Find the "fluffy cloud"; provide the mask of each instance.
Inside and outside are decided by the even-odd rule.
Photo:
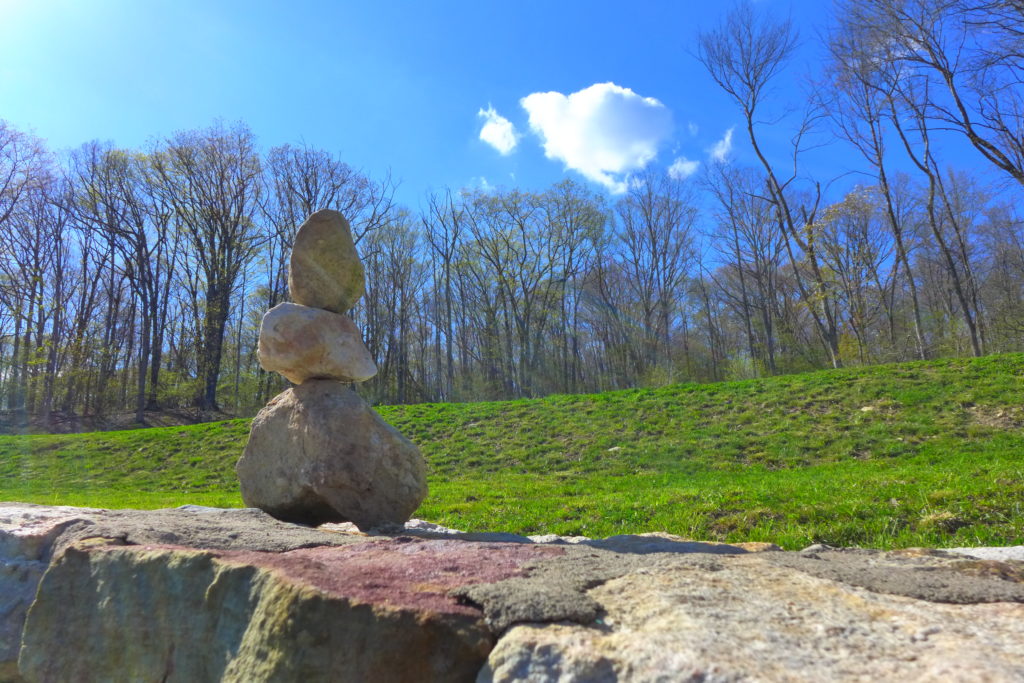
[[[697,171],[700,165],[700,161],[693,161],[689,160],[684,157],[678,157],[668,169],[669,176],[678,180],[684,179]]]
[[[533,93],[521,99],[520,104],[528,112],[530,129],[541,138],[546,157],[564,162],[565,166],[604,186],[614,193],[626,191],[628,174],[643,168],[657,156],[659,146],[669,138],[673,129],[671,113],[658,99],[640,96],[631,90],[609,82],[594,85],[568,95],[557,92]]]
[[[497,113],[493,106],[489,106],[486,110],[481,108],[478,112],[478,116],[486,120],[479,134],[479,139],[490,145],[502,155],[509,155],[516,147],[520,137],[511,121]]]
[[[720,162],[725,162],[733,147],[732,138],[735,127],[730,127],[725,133],[722,139],[716,142],[709,150],[711,158]]]

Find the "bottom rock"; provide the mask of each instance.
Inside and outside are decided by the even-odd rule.
[[[387,540],[273,553],[242,551],[211,551],[163,546],[110,546],[97,538],[71,547],[46,572],[26,622],[19,664],[23,677],[33,683],[73,681],[232,681],[248,683],[258,681],[472,681],[494,642],[478,608],[462,605],[447,594],[454,587],[521,576],[526,562],[562,555],[561,549],[528,545],[473,544],[454,541]]]
[[[327,522],[351,521],[362,529],[406,522],[427,494],[425,462],[415,445],[402,436],[344,384],[329,380],[310,380],[275,397],[254,419],[246,448],[236,467],[244,501],[282,520],[316,525]]]

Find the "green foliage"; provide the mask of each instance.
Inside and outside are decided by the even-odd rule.
[[[849,369],[707,385],[682,384],[659,388],[485,403],[390,406],[378,408],[383,417],[420,445],[429,463],[431,492],[417,516],[461,529],[600,536],[662,530],[693,538],[729,541],[760,540],[798,548],[814,542],[885,547],[1020,544],[1024,537],[1024,353]],[[193,426],[62,436],[0,436],[0,498],[76,505],[154,507],[191,503],[240,505],[233,465],[244,445],[249,422],[234,420]]]
[[[198,378],[190,377],[183,373],[165,369],[162,373],[161,381],[159,385],[157,399],[160,406],[172,408],[184,408],[192,405],[199,390],[200,382]]]

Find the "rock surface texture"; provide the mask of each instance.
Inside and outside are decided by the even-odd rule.
[[[302,547],[343,544],[357,538],[338,534],[326,535],[316,530],[280,522],[257,509],[229,510],[191,506],[170,510],[148,511],[116,511],[66,507],[53,507],[14,503],[0,503],[0,682],[18,680],[16,663],[26,614],[36,595],[38,585],[52,559],[77,542],[88,544],[95,538],[114,544],[129,545],[163,543],[224,550],[242,550],[256,548],[272,552],[282,552]]]
[[[37,586],[49,563],[55,541],[76,520],[95,511],[65,507],[43,507],[0,504],[0,681],[17,680],[17,659],[26,613],[35,596]]]
[[[293,303],[283,303],[273,308],[264,315],[259,335],[258,353],[260,364],[265,370],[278,372],[294,384],[300,384],[309,379],[331,379],[342,382],[363,382],[376,375],[377,369],[355,323],[347,316]]]
[[[689,541],[664,534],[592,539],[461,533],[415,521],[390,534],[356,532],[350,524],[313,529],[280,522],[259,511],[191,507],[151,512],[89,510],[0,503],[0,558],[7,597],[14,568],[34,567],[17,580],[22,594],[34,595],[26,618],[24,607],[0,611],[2,634],[21,632],[18,665],[9,642],[0,653],[0,680],[55,681],[161,680],[166,681],[772,681],[1024,681],[1024,562],[993,560],[935,550],[873,551],[814,547],[803,552],[782,552],[765,543],[742,546]]]
[[[249,440],[236,468],[246,504],[263,509],[279,519],[312,524],[350,520],[362,529],[383,524],[403,524],[426,496],[425,465],[419,450],[343,384],[326,380],[310,380],[275,397],[254,419]]]
[[[304,305],[344,314],[363,296],[365,285],[364,270],[355,248],[348,221],[337,211],[326,209],[311,214],[300,227],[296,235],[290,260],[289,289],[294,302]]]
[[[355,323],[344,314],[364,293],[364,275],[346,219],[337,211],[321,210],[311,215],[299,229],[293,246],[289,284],[295,303],[282,303],[265,314],[260,331],[258,350],[262,368],[278,372],[297,386],[275,397],[254,419],[246,448],[236,467],[244,503],[266,511],[280,519],[311,524],[351,521],[361,528],[406,522],[427,495],[426,466],[417,448],[389,425],[343,383],[366,381],[378,371]]]

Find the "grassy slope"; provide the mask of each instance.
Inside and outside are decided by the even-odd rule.
[[[902,364],[708,385],[692,385],[507,402],[381,407],[382,416],[420,445],[431,467],[431,494],[416,515],[459,528],[599,536],[662,530],[700,539],[773,541],[791,549],[815,542],[880,546],[1024,544],[1024,353],[976,359]],[[157,507],[183,504],[240,505],[233,465],[244,444],[249,421],[235,420],[198,426],[58,436],[0,436],[0,499],[113,507]]]

